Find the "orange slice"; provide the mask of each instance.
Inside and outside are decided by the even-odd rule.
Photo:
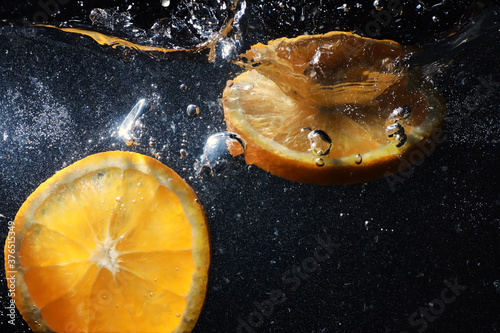
[[[7,239],[5,250],[6,272],[15,276],[15,303],[23,317],[34,331],[80,332],[188,332],[194,327],[204,302],[210,257],[209,240],[205,215],[194,192],[174,171],[152,158],[135,153],[115,151],[96,154],[85,158],[60,171],[37,188],[22,206],[15,218],[12,239]]]
[[[418,71],[398,65],[400,59],[415,51],[390,40],[375,40],[344,32],[331,32],[323,35],[303,36],[292,39],[283,38],[264,44],[254,45],[242,58],[240,64],[249,70],[227,83],[223,96],[224,115],[228,130],[238,133],[247,143],[245,157],[247,164],[254,164],[276,175],[293,181],[320,184],[351,184],[389,175],[402,170],[402,165],[417,162],[430,151],[438,139],[439,127],[444,117],[446,107],[439,93],[432,87],[421,80]],[[402,117],[401,110],[411,111],[409,116]]]

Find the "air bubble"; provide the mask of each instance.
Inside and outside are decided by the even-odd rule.
[[[191,117],[196,115],[200,113],[200,111],[199,107],[193,104],[191,104],[187,106],[186,111],[187,115]]]
[[[358,165],[362,163],[362,156],[361,154],[357,154],[355,158],[355,163]]]
[[[407,105],[406,105],[402,107],[395,108],[388,117],[386,121],[386,126],[388,126],[395,123],[404,124],[411,114],[411,108]]]
[[[185,158],[187,155],[187,151],[184,149],[180,149],[179,153],[180,153],[181,158]]]
[[[310,151],[316,156],[327,156],[330,152],[332,145],[332,141],[326,132],[318,129],[313,130],[308,127],[300,129],[302,132],[309,131],[307,136],[310,142]]]
[[[398,148],[402,146],[406,143],[407,139],[404,128],[401,124],[397,123],[395,123],[386,127],[386,133],[388,136],[391,142],[395,143]]]
[[[398,147],[398,148],[402,146],[406,143],[407,139],[407,138],[406,134],[402,133],[404,134],[396,134],[395,139],[396,147]]]
[[[325,163],[323,159],[321,158],[317,158],[315,162],[315,164],[319,167],[323,167]]]
[[[392,124],[386,127],[386,133],[389,138],[391,138],[396,135],[399,134],[403,134],[405,133],[404,128],[401,124],[397,123],[393,124]]]
[[[201,156],[199,162],[200,167],[197,171],[200,173],[205,170],[209,170],[212,176],[218,176],[223,175],[239,166],[243,164],[243,153],[247,150],[246,142],[238,134],[230,132],[220,132],[212,135],[207,139]]]

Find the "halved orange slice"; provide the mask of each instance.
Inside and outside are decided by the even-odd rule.
[[[389,175],[402,170],[401,164],[415,163],[429,152],[437,140],[440,126],[444,117],[446,107],[439,93],[421,78],[418,71],[399,65],[401,59],[415,51],[390,40],[375,40],[344,32],[331,32],[323,35],[301,36],[291,39],[283,38],[272,41],[267,45],[259,44],[252,46],[239,63],[248,70],[227,83],[223,96],[224,115],[228,130],[238,133],[247,143],[245,157],[247,164],[254,164],[276,175],[293,181],[320,184],[351,184]]]
[[[7,275],[12,274],[15,278],[15,303],[23,317],[34,331],[80,332],[188,332],[194,327],[204,302],[210,257],[209,239],[204,212],[194,192],[175,172],[153,158],[135,153],[114,151],[96,154],[85,158],[60,171],[35,190],[21,207],[14,221],[13,239],[8,238],[4,250]]]

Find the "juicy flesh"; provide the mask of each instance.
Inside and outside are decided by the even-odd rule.
[[[293,150],[307,152],[310,146],[307,136],[308,132],[301,131],[302,128],[319,129],[327,133],[333,143],[329,157],[334,158],[366,153],[390,142],[385,132],[387,116],[396,108],[406,105],[411,106],[411,115],[404,127],[406,133],[410,133],[412,128],[420,124],[427,116],[427,105],[424,95],[417,91],[408,92],[404,81],[389,88],[369,104],[346,104],[325,106],[315,104],[297,94],[286,93],[274,82],[256,70],[252,70],[241,75],[235,80],[233,86],[229,88],[237,90],[238,99],[246,120],[252,128],[265,137]],[[358,91],[352,90],[350,94],[363,94],[362,89]],[[349,96],[349,100],[357,98]]]
[[[154,177],[132,169],[107,168],[86,175],[67,184],[63,184],[38,207],[21,246],[21,266],[25,272],[24,279],[31,297],[51,329],[57,331],[128,331],[132,329],[150,331],[168,331],[178,326],[185,308],[194,270],[192,246],[192,230],[178,197],[171,190],[159,184]]]

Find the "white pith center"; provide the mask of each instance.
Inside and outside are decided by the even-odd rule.
[[[118,258],[119,252],[115,249],[117,241],[112,239],[108,236],[106,239],[99,243],[94,253],[92,258],[100,268],[107,268],[113,275],[120,270],[120,267]]]

